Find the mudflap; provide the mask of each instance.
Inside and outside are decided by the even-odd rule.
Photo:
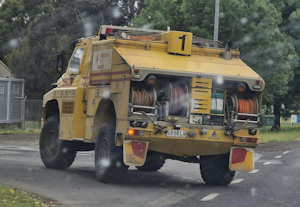
[[[126,140],[125,141],[124,139],[123,150],[124,156],[123,160],[125,165],[132,166],[143,166],[145,162],[148,149],[149,142],[147,141]]]
[[[254,150],[253,148],[235,147],[231,147],[230,154],[229,166],[230,170],[235,171],[240,171],[249,172],[253,170],[254,168]]]

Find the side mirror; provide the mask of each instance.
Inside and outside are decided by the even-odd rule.
[[[57,53],[57,71],[60,73],[64,72],[63,71],[64,61],[64,57],[63,53],[59,53],[58,55]]]

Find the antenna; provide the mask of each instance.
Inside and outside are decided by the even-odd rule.
[[[214,29],[214,41],[218,41],[218,37],[219,21],[219,6],[220,0],[216,0],[215,3],[215,14]]]

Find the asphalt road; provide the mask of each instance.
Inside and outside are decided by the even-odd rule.
[[[162,169],[154,173],[139,172],[134,168],[130,168],[123,184],[104,184],[96,181],[94,171],[94,156],[92,152],[78,153],[74,163],[68,170],[53,170],[45,168],[39,157],[37,136],[25,137],[6,136],[0,135],[0,182],[26,190],[36,194],[56,200],[64,207],[117,206],[127,207],[136,206],[180,206],[236,207],[247,207],[251,206],[264,207],[296,207],[300,206],[300,199],[299,195],[300,187],[300,142],[280,143],[260,145],[257,149],[255,169],[252,173],[237,173],[232,183],[227,187],[211,186],[206,186],[201,178],[198,165],[169,160]]]

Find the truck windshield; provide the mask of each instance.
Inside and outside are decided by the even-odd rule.
[[[80,49],[76,49],[73,54],[70,61],[70,65],[69,72],[73,73],[74,72],[78,72],[80,67],[84,51],[84,48],[78,48]]]

